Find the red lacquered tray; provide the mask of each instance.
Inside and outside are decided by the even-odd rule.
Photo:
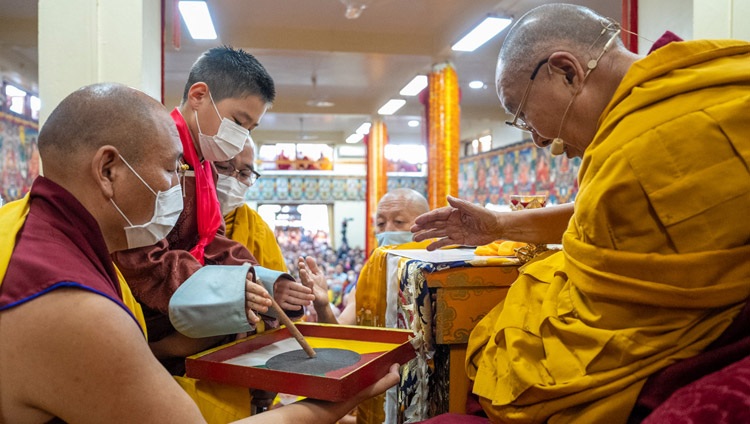
[[[289,339],[294,340],[290,332],[284,327],[262,333],[188,357],[186,361],[186,373],[188,377],[239,386],[332,401],[345,400],[383,377],[393,363],[403,364],[415,357],[415,352],[409,340],[413,333],[409,330],[353,326],[345,326],[311,323],[298,323],[297,327],[313,348],[344,348],[360,353],[360,360],[351,366],[319,375],[274,370],[265,368],[263,352],[279,344],[290,345]]]

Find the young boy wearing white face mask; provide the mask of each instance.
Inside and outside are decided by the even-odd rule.
[[[188,168],[181,177],[184,207],[173,230],[155,244],[116,253],[112,257],[141,304],[145,306],[152,349],[165,367],[174,375],[183,375],[185,357],[229,340],[236,333],[254,331],[262,313],[272,315],[268,310],[271,303],[268,292],[273,292],[278,304],[292,315],[313,299],[310,290],[301,286],[289,274],[256,267],[257,261],[243,245],[224,236],[224,223],[216,191],[217,175],[212,161],[229,160],[242,150],[250,130],[256,127],[276,95],[273,81],[261,64],[247,52],[224,46],[208,50],[193,65],[186,84],[181,105],[171,113],[183,147],[184,161]],[[205,289],[229,294],[227,303],[203,305]],[[184,311],[195,311],[194,306],[213,307],[206,315],[184,315]],[[285,288],[293,283],[305,291],[291,297]]]

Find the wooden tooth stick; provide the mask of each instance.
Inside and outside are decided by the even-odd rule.
[[[299,330],[296,327],[289,317],[285,313],[275,300],[271,297],[272,302],[272,306],[276,312],[282,324],[284,324],[310,358],[316,358],[316,353],[306,340]]]

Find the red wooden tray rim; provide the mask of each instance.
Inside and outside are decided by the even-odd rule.
[[[334,401],[344,400],[372,384],[386,374],[393,363],[403,364],[417,356],[410,342],[413,333],[409,330],[353,326],[346,326],[311,323],[300,323],[296,326],[304,336],[385,343],[397,345],[389,351],[364,354],[357,364],[324,376],[296,373],[249,366],[230,364],[225,361],[253,351],[278,341],[294,337],[283,327],[228,344],[194,355],[186,359],[186,376],[226,384],[303,396],[318,399]]]

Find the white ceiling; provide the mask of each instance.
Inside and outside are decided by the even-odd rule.
[[[351,20],[344,17],[345,6],[338,0],[207,0],[220,40],[193,41],[183,24],[180,50],[172,45],[172,0],[166,0],[165,103],[169,108],[178,104],[190,65],[204,50],[217,45],[226,44],[245,49],[256,56],[274,78],[277,89],[277,101],[253,134],[257,143],[295,139],[300,135],[300,118],[303,118],[305,136],[317,136],[319,141],[340,143],[364,121],[370,120],[389,98],[399,97],[398,92],[414,75],[428,73],[434,64],[451,61],[456,69],[461,89],[462,138],[472,138],[492,122],[505,119],[494,90],[494,70],[496,57],[503,39],[501,34],[474,52],[451,52],[450,46],[488,14],[518,17],[528,10],[546,2],[539,0],[364,0],[370,3],[359,18]],[[1,0],[0,7],[1,46],[32,57],[36,54],[36,40],[29,36],[28,26],[36,27],[37,2],[28,0]],[[421,128],[408,128],[406,121],[421,118],[422,108],[417,99],[411,96],[403,108],[385,120],[392,142],[418,142]],[[569,2],[586,5],[607,16],[620,20],[622,0],[586,0]],[[332,101],[336,105],[329,108],[317,108],[306,105],[311,98]],[[487,88],[476,90],[467,87],[471,80],[483,80]],[[313,90],[312,75],[317,77],[317,88]]]

